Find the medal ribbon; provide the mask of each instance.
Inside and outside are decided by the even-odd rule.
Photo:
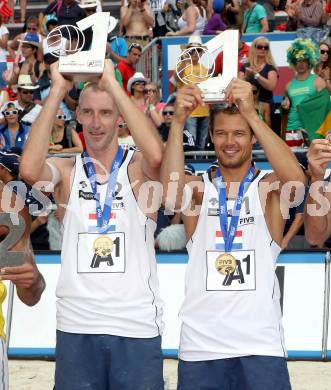
[[[224,245],[225,252],[231,252],[232,246],[236,233],[238,225],[240,213],[241,208],[245,192],[247,188],[247,184],[251,183],[253,179],[254,175],[254,168],[252,165],[247,174],[241,183],[239,189],[234,207],[232,216],[230,222],[229,231],[228,228],[228,215],[226,195],[226,187],[224,183],[223,179],[218,168],[216,172],[216,180],[218,188],[219,202],[219,213],[220,225],[224,241],[225,247]]]
[[[118,174],[118,173],[123,156],[123,149],[119,146],[110,171],[106,193],[105,201],[103,209],[102,209],[99,197],[97,191],[96,172],[94,164],[92,160],[89,156],[87,150],[83,151],[84,163],[87,169],[87,176],[90,182],[92,191],[96,202],[96,209],[97,225],[101,233],[107,233],[109,229],[108,225],[111,213],[112,205],[113,200],[115,195],[115,190]]]

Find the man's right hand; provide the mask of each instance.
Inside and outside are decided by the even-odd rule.
[[[180,88],[177,92],[175,107],[175,119],[181,123],[185,123],[187,119],[196,108],[200,105],[206,105],[203,101],[202,93],[200,89],[195,85],[187,85],[182,88]]]
[[[312,142],[308,150],[307,156],[308,160],[309,168],[309,173],[313,181],[323,181],[324,179],[325,173],[329,163],[331,160],[331,146],[327,139],[316,139],[312,141]]]

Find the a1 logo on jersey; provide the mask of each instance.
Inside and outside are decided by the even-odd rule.
[[[231,254],[236,260],[236,267],[233,273],[223,274],[219,272],[216,266],[217,257],[222,254],[220,251],[207,251],[206,254],[207,269],[206,286],[206,291],[247,291],[256,289],[256,280],[255,257],[255,250],[240,250],[236,251],[232,251]]]

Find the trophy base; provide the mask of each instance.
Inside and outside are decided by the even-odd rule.
[[[226,99],[225,98],[225,89],[228,84],[228,83],[225,84],[224,82],[220,83],[220,81],[219,77],[213,77],[199,84],[198,85],[204,96],[203,99],[204,102],[209,104],[224,103]]]
[[[85,82],[92,81],[100,77],[101,77],[103,72],[102,71],[99,73],[78,73],[66,72],[62,72],[60,73],[64,76],[63,77],[71,81],[75,84],[83,83]]]
[[[225,94],[224,90],[223,89],[219,91],[211,92],[210,90],[208,91],[204,91],[202,88],[202,91],[204,95],[203,101],[208,104],[212,104],[223,103],[226,101]]]

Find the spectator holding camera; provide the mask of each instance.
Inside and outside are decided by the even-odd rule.
[[[139,43],[143,47],[149,43],[150,39],[150,30],[154,25],[154,15],[148,3],[144,0],[129,0],[127,5],[122,6],[120,12],[122,28],[126,29],[125,30],[125,37],[129,46],[134,42]]]

